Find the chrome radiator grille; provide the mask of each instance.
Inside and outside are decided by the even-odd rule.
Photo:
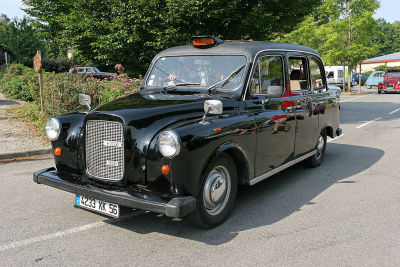
[[[89,175],[97,178],[117,181],[122,179],[124,172],[124,142],[123,127],[121,123],[112,121],[91,120],[86,123],[86,163],[87,171]]]

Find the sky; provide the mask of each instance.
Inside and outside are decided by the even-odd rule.
[[[397,20],[400,21],[400,0],[380,0],[381,4],[380,8],[379,8],[374,16],[376,18],[383,18],[387,21],[391,23]],[[17,17],[22,18],[25,14],[20,8],[24,6],[21,0],[0,0],[0,14],[3,13],[12,18]]]

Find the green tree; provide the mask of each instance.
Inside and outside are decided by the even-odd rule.
[[[1,49],[10,54],[12,60],[19,63],[28,64],[32,62],[32,59],[35,54],[37,50],[44,50],[45,44],[43,40],[37,36],[37,32],[31,24],[31,20],[26,17],[19,20],[17,19],[10,20],[6,15],[2,14],[0,17],[0,43]]]
[[[378,25],[377,30],[378,34],[375,36],[374,41],[379,45],[379,49],[377,55],[378,56],[394,53],[400,51],[400,21],[395,21],[393,24],[385,21],[385,20],[381,18],[376,21]]]
[[[348,73],[351,74],[351,70],[362,60],[376,53],[378,46],[374,41],[372,37],[376,35],[377,22],[371,17],[379,6],[378,0],[325,0],[314,16],[309,16],[300,24],[296,30],[284,36],[281,40],[308,45],[318,50],[327,64],[334,65],[344,64],[348,66]],[[351,79],[348,79],[348,88],[351,88]]]
[[[295,2],[288,0],[272,0],[268,1],[252,0],[23,0],[27,7],[26,12],[36,19],[37,25],[42,31],[45,38],[64,47],[73,47],[82,61],[88,60],[99,66],[110,67],[117,63],[121,63],[129,69],[143,73],[154,54],[163,49],[180,44],[187,44],[193,35],[206,34],[218,36],[224,39],[247,39],[270,40],[289,32],[307,15],[311,13],[315,7],[319,5],[320,1],[299,0]]]

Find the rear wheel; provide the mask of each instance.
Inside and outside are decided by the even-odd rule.
[[[201,180],[201,190],[196,199],[196,210],[189,214],[188,217],[189,221],[204,229],[209,229],[215,227],[225,221],[233,207],[237,192],[237,172],[233,161],[229,155],[223,154],[212,162],[208,167],[204,175]]]
[[[378,94],[381,94],[381,92],[382,91],[378,90]]]
[[[306,163],[311,167],[318,167],[322,162],[323,161],[326,149],[327,137],[326,131],[327,130],[323,129],[320,134],[317,141],[316,150],[316,154],[306,160]]]

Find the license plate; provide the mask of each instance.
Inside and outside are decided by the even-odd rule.
[[[84,196],[78,195],[76,195],[75,204],[76,206],[91,210],[108,215],[109,216],[115,217],[119,217],[120,211],[119,205],[96,199]]]

